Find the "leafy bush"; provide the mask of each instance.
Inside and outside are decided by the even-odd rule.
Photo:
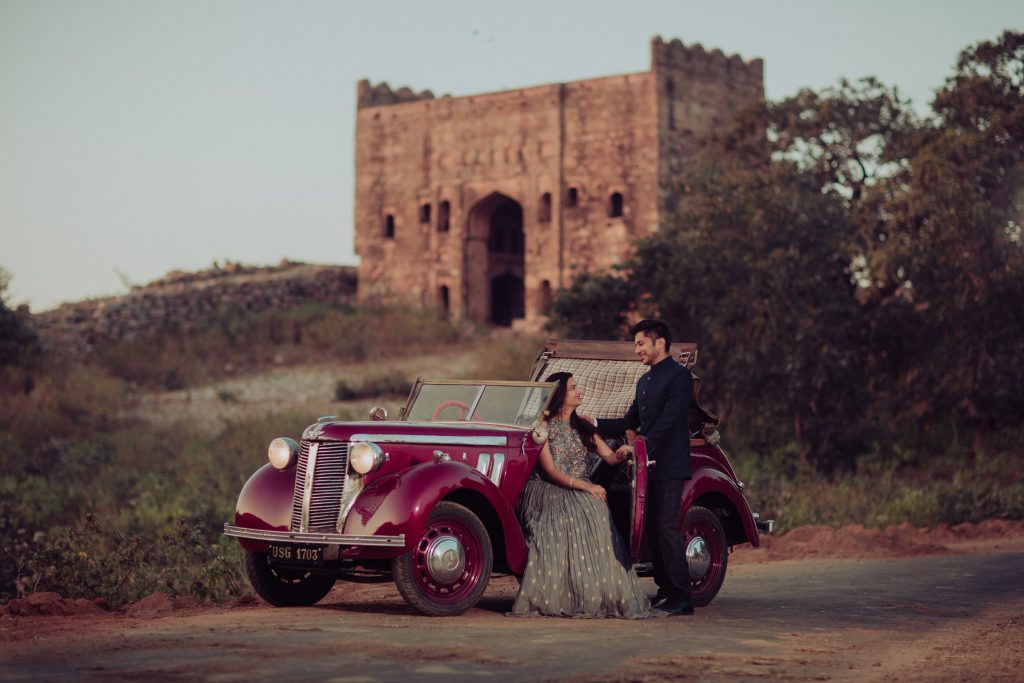
[[[776,519],[782,531],[809,524],[841,525],[857,523],[870,527],[881,527],[905,522],[917,526],[951,525],[991,518],[1024,519],[1024,474],[1019,467],[1019,453],[1014,449],[984,453],[968,459],[959,449],[951,448],[947,452],[933,451],[926,465],[920,455],[904,455],[908,462],[883,461],[871,455],[861,458],[853,470],[824,475],[799,457],[798,449],[791,445],[764,457],[741,453],[732,457],[739,476],[746,484],[745,494],[753,509]]]
[[[5,475],[0,481],[0,600],[35,590],[54,590],[68,597],[103,597],[115,606],[157,590],[204,599],[222,599],[238,594],[246,586],[241,578],[237,543],[221,536],[223,522],[232,520],[235,499],[249,475],[265,462],[265,448],[270,435],[292,433],[306,424],[307,415],[285,414],[230,423],[214,438],[194,434],[181,426],[157,428],[138,423],[92,423],[92,429],[82,428],[77,434],[17,444],[11,432],[0,432],[0,463]]]
[[[28,323],[29,316],[27,306],[11,309],[8,304],[6,293],[11,278],[5,269],[0,268],[0,369],[7,367],[22,367],[34,364],[41,354],[42,350],[37,336]]]
[[[489,343],[486,347],[487,353],[472,374],[472,379],[517,380],[525,380],[529,378],[530,371],[537,356],[545,341],[545,337],[536,337],[528,335],[503,340],[499,343]]]
[[[35,553],[28,566],[35,573],[32,590],[53,590],[69,598],[103,598],[113,608],[155,592],[168,592],[206,600],[237,596],[241,589],[239,569],[240,555],[237,544],[224,539],[211,547],[195,520],[179,519],[171,529],[157,536],[127,532],[99,522],[90,514],[73,527],[56,529],[51,540]]]
[[[347,401],[365,398],[398,397],[407,395],[411,387],[411,383],[404,373],[393,372],[368,378],[355,387],[350,386],[345,379],[339,379],[336,384],[334,397],[336,401]]]

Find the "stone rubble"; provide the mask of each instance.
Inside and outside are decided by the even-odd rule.
[[[54,309],[31,315],[31,325],[45,345],[66,347],[87,356],[97,345],[152,337],[173,329],[186,329],[217,316],[239,310],[250,314],[264,311],[294,309],[313,302],[354,302],[356,290],[356,271],[354,267],[282,261],[279,265],[267,267],[248,266],[232,263],[192,273],[175,271],[147,285],[134,287],[128,295],[90,299],[64,304]]]

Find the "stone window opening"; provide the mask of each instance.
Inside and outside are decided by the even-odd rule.
[[[428,225],[431,220],[431,204],[425,203],[420,206],[419,217],[420,223]]]
[[[388,239],[394,239],[395,235],[395,220],[393,214],[387,214],[385,218],[384,225],[384,237]]]
[[[613,192],[609,198],[608,215],[610,217],[622,217],[623,213],[623,195],[618,192]]]
[[[439,205],[437,215],[437,232],[449,232],[450,203],[446,200],[442,200]]]
[[[576,187],[569,187],[566,194],[566,208],[574,208],[578,206],[578,191]]]
[[[551,220],[552,198],[550,192],[544,192],[541,197],[538,212],[538,222],[543,223],[549,223]]]
[[[443,319],[448,319],[450,311],[450,302],[449,289],[447,285],[441,285],[438,290],[438,308],[439,316]]]
[[[552,297],[551,284],[549,280],[542,280],[540,288],[540,300],[539,304],[540,312],[544,315],[550,315],[552,306]]]
[[[669,130],[675,130],[674,104],[673,100],[675,93],[675,88],[673,80],[669,79],[666,82],[666,97],[668,109],[668,126]]]

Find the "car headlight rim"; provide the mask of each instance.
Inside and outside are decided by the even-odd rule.
[[[286,437],[277,437],[271,441],[268,447],[268,460],[272,466],[279,470],[285,470],[292,466],[297,462],[299,451],[299,446],[294,440]]]
[[[355,442],[351,447],[349,455],[349,464],[353,471],[359,475],[364,476],[372,472],[380,466],[383,461],[383,454],[379,446],[373,442]]]

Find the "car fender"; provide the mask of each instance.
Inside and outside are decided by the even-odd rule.
[[[759,537],[754,518],[747,502],[734,480],[720,470],[710,467],[697,469],[684,488],[680,520],[680,528],[687,511],[700,500],[708,496],[723,496],[735,510],[748,542],[755,547],[759,547]]]
[[[425,531],[430,514],[438,502],[445,499],[454,500],[463,504],[471,499],[475,502],[466,506],[484,505],[490,508],[501,527],[501,539],[495,539],[504,545],[506,560],[510,570],[519,574],[525,569],[527,554],[526,544],[515,512],[495,485],[479,471],[463,463],[448,461],[422,463],[407,470],[376,480],[357,496],[347,516],[343,533],[359,535],[405,535],[405,551],[412,549]],[[488,519],[481,519],[487,525]],[[492,528],[492,533],[500,531]]]
[[[239,527],[261,530],[288,531],[290,525],[296,473],[296,468],[292,467],[282,471],[275,468],[267,463],[254,473],[242,488],[236,504],[235,525]],[[245,549],[256,552],[267,552],[266,542],[249,539],[239,539],[240,545]]]

